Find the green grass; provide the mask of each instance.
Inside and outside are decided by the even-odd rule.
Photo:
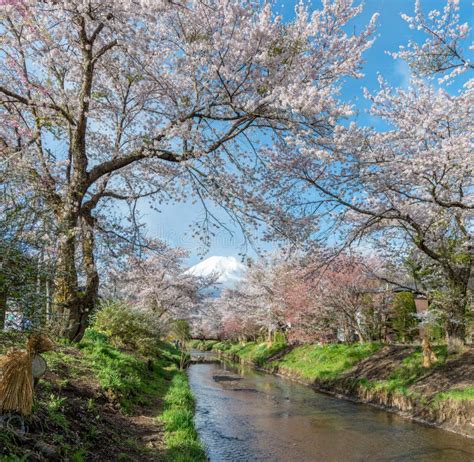
[[[335,378],[340,374],[354,366],[359,361],[375,353],[382,346],[376,343],[362,344],[303,345],[295,348],[278,360],[270,362],[268,360],[277,353],[287,348],[287,344],[283,342],[276,342],[272,343],[262,342],[233,343],[228,341],[212,342],[212,350],[233,354],[242,359],[260,366],[276,367],[293,373],[304,379],[316,379],[327,380]],[[208,348],[207,342],[200,341],[204,348]]]
[[[232,342],[228,341],[219,341],[219,342],[212,344],[214,345],[210,348],[213,350],[224,351],[231,349],[234,345],[237,346],[241,344],[233,344]]]
[[[164,349],[162,358],[151,361],[152,368],[148,367],[147,361],[137,356],[119,350],[108,342],[106,337],[93,331],[89,330],[78,347],[83,351],[85,361],[90,365],[99,381],[102,388],[108,391],[110,395],[116,398],[125,412],[130,412],[135,404],[147,404],[151,398],[155,398],[163,395],[167,387],[167,381],[171,378],[172,370],[176,368],[176,359],[179,355],[177,350],[173,350],[168,346]]]
[[[157,418],[163,421],[165,428],[164,438],[166,447],[165,456],[167,461],[178,462],[205,461],[206,457],[194,426],[194,398],[189,387],[185,372],[179,370],[180,351],[165,342],[156,342],[153,349],[153,357],[144,357],[134,351],[123,351],[112,344],[107,336],[92,329],[88,329],[78,349],[68,344],[64,347],[44,354],[49,370],[61,378],[54,389],[49,381],[41,380],[41,387],[45,394],[35,402],[34,413],[46,420],[47,424],[58,430],[54,438],[54,444],[60,445],[62,453],[74,462],[80,462],[86,459],[89,443],[95,440],[98,434],[97,427],[91,426],[83,437],[82,448],[69,444],[68,436],[72,426],[65,414],[66,398],[61,395],[61,387],[67,385],[69,380],[75,377],[96,377],[101,387],[118,402],[125,413],[131,413],[136,405],[148,406],[155,402]],[[6,447],[8,456],[0,455],[0,462],[27,460],[19,458],[24,452],[18,446],[13,436],[6,432],[0,432],[0,447]],[[3,336],[0,351],[6,346],[24,346],[26,336]],[[89,413],[97,412],[93,398],[83,403]],[[136,451],[152,451],[140,446]],[[130,443],[138,444],[136,440]]]
[[[165,442],[167,449],[167,459],[172,461],[181,462],[192,462],[207,461],[206,456],[202,445],[199,440],[193,421],[195,402],[189,386],[186,374],[180,370],[174,375],[167,393],[164,398],[164,410],[159,419],[164,423],[165,433]]]
[[[409,389],[410,386],[427,374],[435,367],[445,362],[447,358],[447,350],[446,346],[436,346],[432,348],[437,357],[437,361],[430,369],[422,368],[422,351],[421,347],[417,347],[415,351],[405,358],[401,363],[390,375],[388,379],[375,381],[361,380],[360,384],[366,388],[376,389],[406,395],[412,394]]]
[[[268,362],[269,357],[287,346],[281,343],[272,344],[251,342],[245,343],[233,343],[228,341],[216,342],[199,341],[201,349],[211,349],[235,355],[240,358],[258,365],[276,368],[283,372],[290,373],[304,379],[312,381],[316,380],[329,382],[335,380],[354,366],[360,361],[370,356],[380,349],[382,345],[377,343],[355,344],[303,345],[295,348],[276,361]],[[369,380],[365,378],[354,381],[354,386],[361,386],[367,389],[377,390],[389,393],[409,395],[423,400],[427,397],[418,396],[411,388],[416,382],[431,372],[433,368],[445,363],[448,358],[447,349],[444,345],[433,346],[438,361],[429,369],[422,368],[422,350],[419,346],[395,368],[386,380]],[[446,390],[437,394],[434,399],[438,402],[447,399],[460,400],[474,400],[474,386],[463,389]]]
[[[42,403],[47,411],[48,419],[54,424],[62,429],[62,431],[67,431],[69,427],[69,423],[65,416],[64,417],[63,408],[66,398],[58,396],[53,393],[49,395],[48,399],[44,400]]]
[[[246,360],[249,360],[259,366],[263,366],[270,357],[287,347],[286,343],[267,343],[250,343],[246,345],[242,348],[237,351],[237,355]]]
[[[254,364],[258,366],[264,366],[268,359],[275,354],[287,347],[287,344],[283,342],[275,342],[271,343],[265,342],[257,342],[235,343],[227,341],[217,342],[213,341],[210,348],[215,351],[221,351],[226,353],[235,355],[243,360]],[[209,344],[205,344],[204,347],[209,349]]]
[[[117,397],[124,411],[130,412],[135,404],[145,405],[154,399],[162,398],[164,403],[163,413],[157,418],[164,423],[165,433],[164,437],[166,446],[166,459],[175,462],[205,461],[206,457],[194,426],[194,398],[190,389],[185,372],[178,370],[180,352],[171,345],[164,343],[158,344],[159,358],[151,360],[152,370],[148,367],[147,361],[135,355],[121,351],[109,344],[106,337],[93,331],[88,331],[80,345],[86,359],[94,370],[102,387]]]
[[[359,362],[375,353],[382,345],[375,343],[368,343],[364,344],[341,344],[319,345],[304,345],[295,348],[274,364],[281,369],[292,372],[305,379],[316,380],[330,380],[335,379],[342,373],[351,368]]]
[[[225,351],[232,347],[233,343],[228,341],[208,340],[191,340],[188,344],[189,348],[194,348],[203,351],[212,351],[210,350],[219,351]]]
[[[191,341],[187,343],[190,348],[194,348],[203,351],[208,351],[212,350],[213,346],[218,343],[220,342],[216,340],[191,340]]]
[[[444,392],[438,393],[436,396],[436,400],[443,400],[450,399],[454,400],[465,401],[470,400],[468,401],[474,400],[474,387],[468,387],[462,390],[456,389],[451,390]]]

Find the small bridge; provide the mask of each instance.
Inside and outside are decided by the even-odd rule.
[[[219,363],[221,362],[217,356],[211,355],[202,355],[196,354],[198,355],[192,355],[189,363],[191,364],[195,364],[210,363],[210,364],[215,363]]]

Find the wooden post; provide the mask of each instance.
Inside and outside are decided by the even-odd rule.
[[[420,324],[419,331],[422,344],[423,356],[423,368],[430,368],[437,359],[434,353],[431,348],[429,340],[429,333],[426,327],[421,326]],[[415,298],[415,302],[417,314],[425,314],[428,310],[428,301],[426,297],[417,295]]]
[[[426,313],[428,310],[428,301],[426,297],[419,295],[415,295],[415,300],[416,312],[420,315]],[[421,338],[422,341],[426,334],[426,330],[420,323],[419,330],[420,340]]]

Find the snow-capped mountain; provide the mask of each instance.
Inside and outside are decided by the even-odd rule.
[[[246,270],[246,266],[240,262],[235,257],[229,256],[212,256],[188,269],[185,273],[196,275],[194,276],[207,277],[217,275],[217,282],[221,288],[231,288],[242,279]]]

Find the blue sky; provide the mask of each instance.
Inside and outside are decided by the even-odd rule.
[[[358,32],[368,23],[371,16],[377,11],[380,15],[378,20],[377,37],[373,47],[365,53],[364,79],[348,81],[344,87],[342,97],[351,102],[359,109],[358,122],[365,124],[373,124],[373,120],[364,112],[367,106],[361,90],[365,87],[372,91],[378,89],[377,74],[382,74],[386,80],[395,86],[406,86],[409,78],[409,71],[406,64],[389,56],[385,51],[396,51],[400,45],[406,44],[411,39],[417,40],[424,38],[416,31],[410,30],[400,16],[401,13],[413,14],[414,0],[366,0],[364,11],[349,25]],[[244,241],[242,236],[236,228],[233,237],[223,231],[214,238],[209,249],[202,255],[202,247],[198,240],[191,238],[190,226],[202,216],[202,208],[197,205],[185,204],[171,205],[164,207],[161,213],[151,210],[144,203],[140,210],[148,227],[149,235],[166,240],[169,244],[186,248],[191,254],[189,264],[195,264],[203,257],[218,255],[238,257]],[[287,21],[293,17],[296,1],[277,2],[276,9]],[[473,10],[471,0],[461,0],[461,20],[473,24]],[[422,0],[421,4],[424,11],[436,8],[441,10],[445,4],[445,0]],[[320,5],[320,0],[312,0],[311,5],[317,9]],[[254,251],[249,247],[246,254],[255,255]],[[264,243],[263,248],[269,250],[272,246]],[[227,220],[229,227],[233,227]]]

